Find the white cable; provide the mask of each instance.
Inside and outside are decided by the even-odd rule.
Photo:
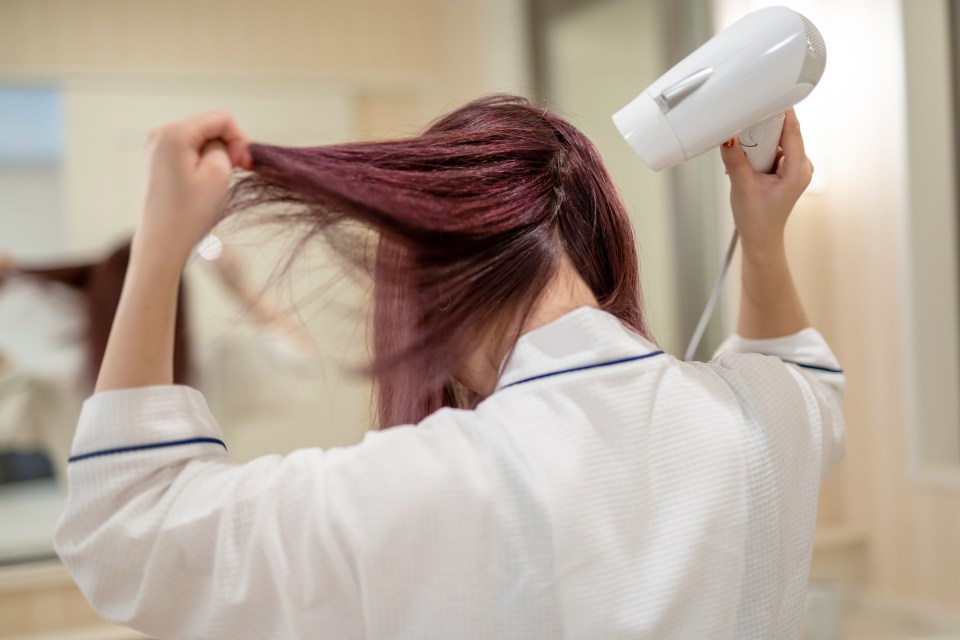
[[[738,240],[738,231],[734,229],[724,262],[715,282],[712,291],[692,337],[684,356],[684,360],[688,361],[692,359],[699,345],[713,312],[715,306],[720,294],[723,282],[728,271],[734,255]]]

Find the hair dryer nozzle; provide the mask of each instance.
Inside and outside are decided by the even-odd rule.
[[[660,107],[647,92],[643,92],[632,101],[613,115],[613,120],[620,133],[648,166],[656,171],[679,163],[685,160],[684,151],[679,139]]]

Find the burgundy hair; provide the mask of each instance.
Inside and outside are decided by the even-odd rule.
[[[479,399],[456,382],[453,376],[478,340],[492,330],[517,332],[566,255],[597,298],[601,307],[635,331],[647,336],[641,304],[637,255],[629,217],[595,148],[581,132],[559,117],[518,97],[499,95],[476,100],[435,121],[422,135],[406,139],[305,148],[251,145],[255,171],[242,177],[234,188],[229,212],[261,205],[281,205],[273,220],[304,223],[308,238],[322,233],[331,247],[358,258],[350,228],[372,229],[379,239],[374,267],[373,367],[380,427],[417,422],[442,406],[473,407]]]

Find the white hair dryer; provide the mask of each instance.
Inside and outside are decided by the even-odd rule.
[[[773,172],[785,112],[808,95],[820,80],[826,64],[826,48],[821,34],[807,18],[785,7],[771,7],[750,13],[715,36],[672,68],[612,117],[615,125],[640,158],[652,169],[661,170],[697,156],[737,135],[754,171]],[[738,236],[734,231],[724,263],[684,356],[686,361],[693,358],[711,316],[736,247]]]
[[[737,135],[755,171],[772,171],[781,132],[784,112],[807,96],[822,77],[826,61],[826,48],[821,34],[808,19],[788,8],[770,7],[750,13],[711,39],[672,68],[613,116],[614,124],[644,162],[653,170],[661,170],[699,155]]]

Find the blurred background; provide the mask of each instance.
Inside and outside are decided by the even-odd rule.
[[[80,404],[91,388],[92,330],[114,298],[125,267],[125,247],[140,211],[143,142],[149,128],[200,110],[228,108],[256,141],[303,145],[412,134],[443,112],[485,93],[512,92],[545,102],[593,138],[625,198],[636,226],[647,307],[658,343],[679,355],[695,326],[731,230],[727,188],[717,153],[712,153],[660,174],[647,170],[618,135],[609,116],[684,55],[745,13],[770,4],[788,5],[818,25],[828,45],[828,64],[820,87],[797,109],[817,173],[790,223],[788,241],[795,276],[811,318],[831,343],[848,373],[849,457],[823,489],[804,637],[857,639],[960,638],[960,337],[957,202],[960,13],[949,0],[353,0],[164,0],[0,0],[0,514],[0,638],[137,638],[138,634],[97,621],[52,553],[51,535],[65,492],[63,470]],[[370,425],[370,388],[362,375],[366,284],[344,278],[323,251],[314,251],[279,280],[274,267],[292,250],[290,237],[241,227],[222,230],[221,245],[211,245],[187,267],[181,353],[183,378],[206,392],[236,460],[307,446],[337,446],[357,442]],[[705,358],[734,325],[738,276],[733,273],[699,355]]]

